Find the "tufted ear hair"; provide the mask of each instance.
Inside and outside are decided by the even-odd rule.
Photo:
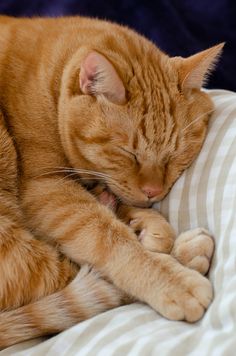
[[[203,86],[206,81],[209,74],[214,69],[217,62],[220,56],[225,43],[221,43],[208,49],[186,58],[179,57],[175,57],[171,59],[177,64],[177,68],[179,77],[179,83],[182,90],[184,91],[188,89],[192,89],[196,88],[199,89]]]
[[[100,95],[104,95],[108,100],[116,104],[124,104],[126,101],[126,97],[125,88],[122,81],[114,67],[106,57],[95,51],[91,51],[85,58],[82,62],[80,72],[80,88],[83,93],[96,96]]]

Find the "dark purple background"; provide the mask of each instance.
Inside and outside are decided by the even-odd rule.
[[[201,50],[209,47],[222,41],[226,41],[225,50],[217,70],[211,78],[207,87],[216,88],[222,88],[236,90],[236,0],[156,0],[151,1],[137,0],[24,0],[0,0],[0,13],[17,16],[55,16],[75,14],[85,15],[114,20],[122,24],[125,24],[137,30],[151,39],[162,49],[171,55],[178,55],[187,56]]]

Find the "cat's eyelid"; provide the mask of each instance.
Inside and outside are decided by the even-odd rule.
[[[118,146],[118,148],[130,155],[132,155],[135,159],[137,162],[137,157],[135,153],[128,150],[121,146]]]

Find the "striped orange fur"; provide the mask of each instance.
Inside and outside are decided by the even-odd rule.
[[[200,229],[175,238],[174,230],[161,215],[148,207],[165,196],[184,169],[190,165],[200,150],[206,134],[208,118],[213,110],[213,105],[208,95],[200,90],[206,74],[212,68],[224,45],[216,46],[185,59],[180,57],[170,58],[149,41],[128,28],[107,22],[79,17],[52,19],[17,19],[1,16],[0,21],[0,103],[3,114],[0,119],[0,321],[0,347],[3,348],[17,342],[37,336],[56,333],[96,314],[134,299],[143,301],[167,318],[192,322],[201,318],[212,298],[212,289],[209,281],[201,275],[207,273],[214,245],[207,231]],[[196,239],[199,235],[201,243],[196,248]]]

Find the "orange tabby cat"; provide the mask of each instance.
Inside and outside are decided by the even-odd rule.
[[[79,17],[52,19],[19,19],[0,17],[0,103],[3,114],[0,123],[0,306],[2,311],[0,319],[0,348],[39,335],[56,333],[80,321],[127,301],[126,295],[146,303],[167,318],[192,322],[201,318],[212,299],[212,288],[209,281],[201,275],[207,272],[214,245],[207,231],[199,229],[182,234],[176,239],[172,228],[158,212],[147,208],[154,202],[163,198],[184,169],[188,167],[199,152],[206,134],[208,118],[213,110],[213,105],[208,95],[200,90],[205,76],[221,52],[222,44],[185,59],[180,57],[170,58],[149,41],[127,28],[107,22]],[[84,187],[96,183],[105,184],[105,191],[101,190],[98,199]],[[121,202],[116,206],[114,196]],[[99,273],[85,264],[91,264]]]

